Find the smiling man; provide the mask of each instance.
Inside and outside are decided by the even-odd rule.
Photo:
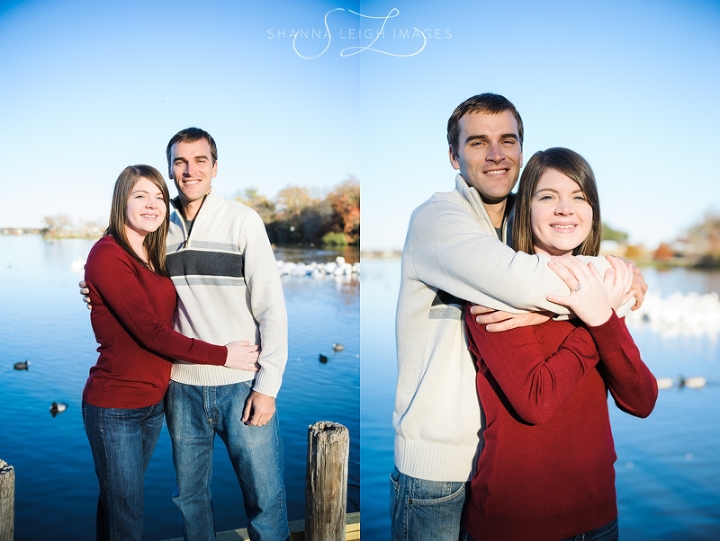
[[[263,224],[256,212],[238,202],[223,199],[211,189],[218,168],[216,144],[210,134],[197,128],[189,128],[174,135],[167,147],[169,174],[180,194],[173,202],[167,252],[167,267],[179,296],[174,328],[188,336],[219,344],[228,335],[260,346],[259,371],[206,370],[197,365],[180,362],[173,363],[170,387],[166,396],[166,417],[172,441],[178,488],[174,500],[181,512],[185,540],[215,540],[211,490],[213,444],[216,433],[223,440],[242,490],[250,539],[274,541],[289,539],[283,472],[283,452],[275,403],[287,358],[287,319],[282,288],[275,258]]]
[[[395,429],[394,470],[391,476],[392,541],[458,541],[469,477],[481,446],[482,416],[475,385],[476,369],[467,347],[462,311],[467,301],[501,311],[486,317],[485,323],[503,320],[524,310],[530,311],[499,324],[501,328],[545,322],[549,316],[542,310],[566,315],[568,310],[545,300],[548,294],[568,295],[568,288],[542,257],[514,251],[506,245],[511,227],[512,191],[522,167],[523,122],[514,105],[502,96],[487,93],[475,96],[458,105],[447,124],[450,163],[458,171],[453,192],[435,194],[412,213],[402,257],[402,276],[396,318],[398,376],[393,424]],[[594,262],[601,272],[609,266],[602,257]],[[644,292],[644,281],[635,294],[639,302]]]

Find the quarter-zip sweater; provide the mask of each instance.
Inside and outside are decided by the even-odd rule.
[[[85,271],[92,307],[91,322],[98,344],[99,359],[92,368],[83,393],[83,400],[95,406],[107,408],[139,408],[157,404],[163,397],[168,387],[173,357],[191,362],[224,365],[227,355],[227,348],[186,337],[171,328],[177,301],[175,290],[169,278],[161,276],[142,266],[133,258],[110,236],[105,236],[95,244],[88,255]]]
[[[435,481],[465,482],[469,480],[480,440],[481,411],[475,387],[476,368],[468,348],[462,315],[466,301],[511,312],[547,310],[560,314],[567,314],[567,308],[546,301],[546,294],[568,295],[568,287],[547,265],[549,257],[516,252],[500,240],[478,192],[457,174],[455,191],[436,194],[413,212],[402,256],[401,284],[396,319],[398,378],[393,422],[395,431],[394,461],[399,471],[413,477]],[[594,262],[602,274],[610,265],[604,258],[584,258]],[[503,225],[503,241],[508,237],[509,219]]]
[[[211,190],[194,219],[189,235],[177,202],[170,218],[167,255],[167,266],[178,295],[178,307],[175,318],[175,328],[185,335],[216,343],[244,340],[261,347],[258,373],[213,366],[205,366],[176,362],[172,368],[171,379],[180,383],[203,386],[227,385],[255,379],[252,388],[260,393],[275,397],[279,391],[287,358],[287,318],[282,287],[276,261],[263,222],[255,211],[238,202],[224,199]]]

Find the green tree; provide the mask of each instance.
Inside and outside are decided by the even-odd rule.
[[[613,229],[612,227],[605,223],[602,223],[602,240],[608,240],[615,241],[621,243],[626,242],[628,238],[628,234],[623,231]]]

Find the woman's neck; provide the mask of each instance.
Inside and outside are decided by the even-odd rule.
[[[125,232],[128,243],[139,259],[148,264],[148,259],[146,250],[144,245],[144,241],[146,236],[139,233],[126,225],[125,228]]]
[[[534,253],[537,254],[541,254],[546,255],[551,257],[556,256],[560,256],[569,254],[572,255],[572,250],[568,251],[562,252],[549,253],[548,251],[539,246],[535,245],[533,245]]]

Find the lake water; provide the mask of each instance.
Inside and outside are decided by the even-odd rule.
[[[83,428],[81,413],[81,395],[87,375],[97,356],[89,315],[77,291],[81,273],[73,269],[73,263],[84,259],[94,242],[83,240],[44,241],[38,236],[0,236],[0,390],[2,397],[0,412],[0,457],[16,469],[15,541],[51,539],[79,541],[94,539],[95,506],[98,491],[91,453]],[[303,518],[305,471],[308,426],[322,419],[345,424],[350,433],[350,478],[347,507],[350,512],[359,510],[359,398],[360,384],[359,285],[356,278],[319,278],[287,276],[282,278],[289,319],[289,358],[281,391],[277,400],[285,452],[285,477],[290,521]],[[156,540],[182,536],[178,513],[170,498],[175,486],[168,432],[165,427],[146,475],[145,539]],[[222,442],[217,439],[212,484],[217,531],[247,526],[239,488]],[[343,254],[350,264],[358,259],[358,250],[334,251],[283,249],[275,257],[288,261],[328,262]],[[52,401],[68,403],[67,411],[53,418],[48,410]],[[13,363],[30,359],[29,371],[14,371]],[[343,352],[333,353],[332,344],[338,342],[345,345]],[[318,362],[320,353],[328,357],[327,364]]]
[[[704,388],[696,390],[677,386],[661,391],[655,409],[649,418],[643,420],[622,413],[611,403],[611,419],[618,458],[616,465],[618,502],[621,539],[633,541],[720,540],[720,363],[719,326],[705,328],[700,332],[676,331],[666,326],[661,329],[649,323],[632,320],[629,326],[646,363],[657,377],[704,376],[708,383]],[[393,467],[393,430],[391,426],[396,376],[394,317],[400,278],[400,260],[363,260],[361,329],[363,357],[361,379],[361,422],[362,534],[365,541],[389,539],[389,475]],[[665,272],[647,269],[643,271],[652,293],[667,298],[677,291],[683,294],[720,292],[720,273],[703,273],[677,269]]]

